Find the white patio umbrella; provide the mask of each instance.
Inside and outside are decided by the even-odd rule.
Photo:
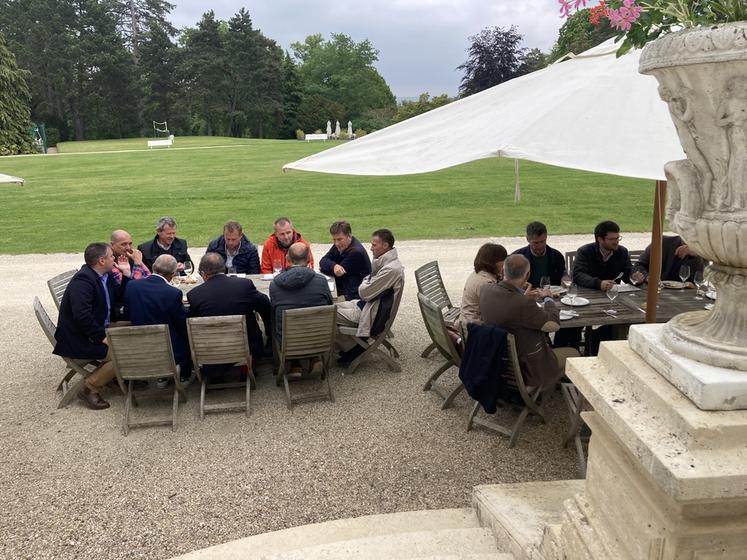
[[[339,138],[341,133],[341,129],[339,120],[336,120],[335,129],[335,138]]]
[[[0,183],[17,183],[24,184],[25,180],[22,178],[17,177],[0,173]]]
[[[582,54],[391,126],[362,138],[285,165],[283,169],[290,169],[354,175],[401,175],[429,172],[484,158],[499,156],[528,160],[563,167],[657,181],[652,232],[652,251],[647,313],[647,321],[655,320],[656,284],[660,271],[662,217],[664,205],[664,163],[685,158],[665,102],[658,97],[656,78],[637,73],[641,50],[633,50],[617,58],[615,40],[611,39]],[[520,195],[517,178],[516,199]]]
[[[348,121],[347,126],[347,130],[348,138],[352,138],[353,134],[352,123],[351,121]]]
[[[283,168],[353,175],[399,175],[429,172],[483,158],[499,156],[529,160],[564,167],[638,178],[664,179],[663,163],[684,157],[665,103],[659,99],[655,77],[638,74],[639,49],[617,58],[615,54],[617,46],[610,40],[573,58],[509,81],[368,135],[353,143],[347,143],[288,164]]]
[[[332,132],[331,125],[331,121],[328,120],[327,122],[326,129],[327,136],[330,137]]]

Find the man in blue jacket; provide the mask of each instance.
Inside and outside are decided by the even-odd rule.
[[[161,255],[154,262],[152,275],[140,281],[129,283],[124,295],[125,306],[128,310],[131,323],[135,326],[164,324],[168,327],[176,363],[180,365],[182,381],[190,378],[190,364],[186,323],[186,312],[183,305],[183,292],[169,283],[177,273],[177,261],[172,255]]]
[[[260,274],[260,263],[258,250],[243,233],[243,228],[239,222],[231,220],[224,224],[223,235],[210,242],[206,252],[219,253],[224,260],[227,272],[249,274]]]
[[[346,301],[359,299],[358,289],[364,278],[371,274],[371,263],[368,254],[362,244],[353,236],[350,224],[346,221],[336,221],[330,227],[330,231],[334,244],[320,262],[320,272],[335,277],[336,285],[338,294],[344,296]]]
[[[67,287],[60,306],[58,324],[55,334],[56,343],[53,353],[62,356],[75,359],[96,360],[103,362],[86,380],[85,384],[78,396],[89,409],[105,409],[111,405],[99,395],[100,390],[115,377],[115,372],[106,338],[105,330],[112,321],[112,313],[120,304],[122,294],[129,281],[130,271],[128,263],[115,263],[122,273],[121,284],[117,284],[111,272],[115,262],[111,245],[104,243],[93,243],[87,246],[84,253],[85,264],[73,277]]]

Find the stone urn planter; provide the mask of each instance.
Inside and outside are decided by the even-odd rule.
[[[706,271],[706,277],[716,288],[718,297],[713,310],[684,313],[672,319],[666,326],[666,344],[676,353],[711,365],[747,371],[747,22],[735,22],[708,27],[694,28],[666,35],[646,45],[640,60],[639,72],[654,75],[658,81],[660,96],[667,104],[687,159],[668,163],[665,168],[669,189],[667,216],[670,227],[701,255],[714,262]]]

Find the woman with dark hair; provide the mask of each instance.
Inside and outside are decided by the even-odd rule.
[[[474,270],[467,279],[463,292],[460,309],[459,325],[464,335],[467,323],[481,323],[480,309],[479,305],[480,297],[480,292],[485,285],[498,282],[502,278],[503,268],[503,262],[507,256],[507,251],[501,244],[487,243],[480,247],[474,261]]]

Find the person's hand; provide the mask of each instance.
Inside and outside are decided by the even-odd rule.
[[[129,253],[129,256],[133,261],[135,265],[142,266],[143,264],[143,260],[142,253],[139,249],[135,248],[136,249],[132,249]]]
[[[675,256],[678,258],[683,259],[689,256],[698,256],[687,244],[683,244],[675,249]]]
[[[184,264],[182,263],[177,263],[177,271],[179,272],[183,272],[184,270]]]
[[[614,284],[615,286],[615,282],[611,280],[603,280],[602,282],[601,280],[600,290],[604,291],[605,292],[609,290]]]
[[[115,262],[115,267],[121,271],[123,275],[129,278],[131,275],[131,267],[127,255],[120,255]]]
[[[524,295],[529,298],[534,300],[541,299],[540,294],[541,290],[538,288],[534,288],[530,285],[532,284],[527,284],[528,288],[525,288]]]
[[[338,264],[334,264],[333,272],[336,277],[340,277],[346,274],[346,272],[345,268]]]
[[[547,297],[552,298],[553,298],[553,294],[551,290],[549,289],[540,289],[542,290],[538,290],[538,296],[543,299]]]
[[[645,281],[645,275],[640,271],[636,271],[632,273],[630,277],[633,284],[639,284]]]

